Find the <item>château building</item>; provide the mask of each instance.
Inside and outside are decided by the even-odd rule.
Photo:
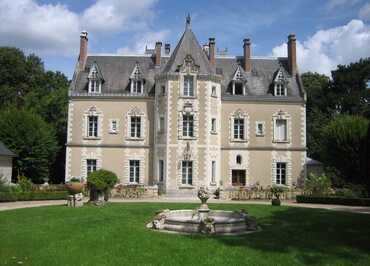
[[[251,39],[243,39],[242,56],[217,55],[215,38],[209,38],[208,44],[201,46],[193,33],[188,16],[184,33],[172,52],[169,44],[156,43],[155,48],[140,55],[88,54],[88,32],[82,32],[80,38],[80,52],[69,93],[68,132],[66,159],[66,182],[73,177],[86,178],[89,172],[102,168],[115,172],[122,184],[158,185],[160,191],[170,196],[193,195],[201,185],[210,189],[249,186],[257,183],[263,186],[277,184],[294,185],[305,176],[306,144],[306,127],[305,92],[297,68],[295,34],[288,37],[288,58],[251,57]]]

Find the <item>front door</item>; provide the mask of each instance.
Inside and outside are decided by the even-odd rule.
[[[232,170],[232,185],[235,186],[245,186],[246,184],[246,171],[244,170]]]

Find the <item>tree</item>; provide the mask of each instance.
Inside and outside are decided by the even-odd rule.
[[[365,117],[346,115],[338,115],[323,128],[322,134],[323,140],[322,157],[327,164],[334,167],[340,171],[342,178],[348,182],[358,184],[365,184],[369,185],[370,181],[367,175],[367,143],[369,135],[368,134],[369,122]]]
[[[4,143],[8,147],[17,154],[14,165],[14,169],[18,174],[27,176],[29,178],[35,183],[42,183],[44,178],[48,178],[51,164],[54,162],[56,151],[58,150],[57,141],[54,128],[43,120],[39,115],[25,109],[10,108],[5,110],[0,111],[0,138]]]

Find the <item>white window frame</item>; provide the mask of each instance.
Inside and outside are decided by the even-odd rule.
[[[265,123],[261,121],[256,121],[256,136],[264,136],[265,134]],[[260,129],[261,126],[261,131]]]
[[[215,86],[211,86],[211,96],[217,98],[217,87]]]
[[[217,161],[213,160],[211,162],[211,184],[216,184],[216,173],[217,171],[216,166],[216,162]]]
[[[276,162],[275,184],[278,185],[287,185],[287,163],[285,162]],[[284,181],[284,182],[281,181],[285,180]]]
[[[134,139],[138,139],[142,138],[142,117],[140,116],[132,115],[134,116],[130,116],[130,122],[129,120],[130,126],[130,138]],[[134,121],[137,120],[139,121]]]
[[[245,119],[243,118],[238,117],[234,117],[233,120],[233,139],[237,141],[244,141],[246,136],[245,135]],[[235,122],[239,121],[238,122],[238,123]]]
[[[87,116],[87,137],[90,138],[98,138],[99,136],[99,116],[94,114],[92,114]],[[91,118],[95,119],[93,120],[95,121],[90,121]]]
[[[277,82],[276,84],[275,82],[274,89],[274,96],[283,97],[283,96],[287,96],[287,89],[285,85],[281,82]]]
[[[194,166],[193,161],[187,160],[183,160],[182,162],[181,160],[182,181],[182,185],[193,185],[193,178]]]
[[[182,96],[185,97],[195,97],[195,86],[196,82],[195,77],[194,75],[186,74],[183,77],[183,85]],[[188,81],[192,80],[191,81],[191,82]]]
[[[144,141],[146,132],[146,117],[145,113],[141,111],[138,107],[135,107],[129,111],[126,115],[126,118],[124,123],[127,125],[125,132],[127,140],[138,141]],[[131,125],[131,118],[134,117],[140,117],[140,137],[137,137],[137,134],[135,133],[133,138],[131,135],[132,130]],[[137,131],[135,130],[134,130],[135,132]]]
[[[182,114],[182,136],[185,138],[194,138],[194,115],[189,113],[184,113],[186,114]],[[186,121],[185,119],[186,117]]]
[[[288,119],[282,118],[278,118],[274,120],[274,141],[277,142],[288,142]],[[278,125],[278,122],[283,122],[283,124]],[[284,130],[284,132],[281,131]],[[281,126],[284,125],[283,127]]]
[[[118,119],[110,119],[109,122],[109,133],[113,134],[117,134],[119,131],[119,124]]]
[[[144,88],[143,83],[144,83],[142,79],[131,79],[130,86],[130,93],[133,94],[142,95],[143,93],[143,86]],[[140,86],[138,85],[139,83],[140,85]]]
[[[135,160],[129,160],[129,183],[134,184],[139,184],[140,180],[140,160],[139,160],[133,159]]]
[[[86,159],[86,176],[88,176],[88,174],[97,170],[97,166],[98,164],[97,159]],[[90,162],[94,162],[93,164],[89,164],[89,162],[92,163]]]

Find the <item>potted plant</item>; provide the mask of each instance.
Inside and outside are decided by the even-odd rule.
[[[66,188],[71,195],[74,195],[82,192],[85,185],[81,180],[75,177],[73,178],[71,178],[65,185]]]
[[[90,175],[87,178],[87,184],[90,191],[90,202],[92,202],[97,205],[99,205],[107,201],[108,201],[109,197],[110,190],[113,188],[116,183],[118,179],[115,173],[112,172],[107,170],[101,169],[88,174]]]
[[[272,199],[272,205],[275,206],[279,206],[281,205],[281,201],[280,198],[281,194],[285,192],[287,190],[286,186],[279,185],[275,185],[271,187]]]

